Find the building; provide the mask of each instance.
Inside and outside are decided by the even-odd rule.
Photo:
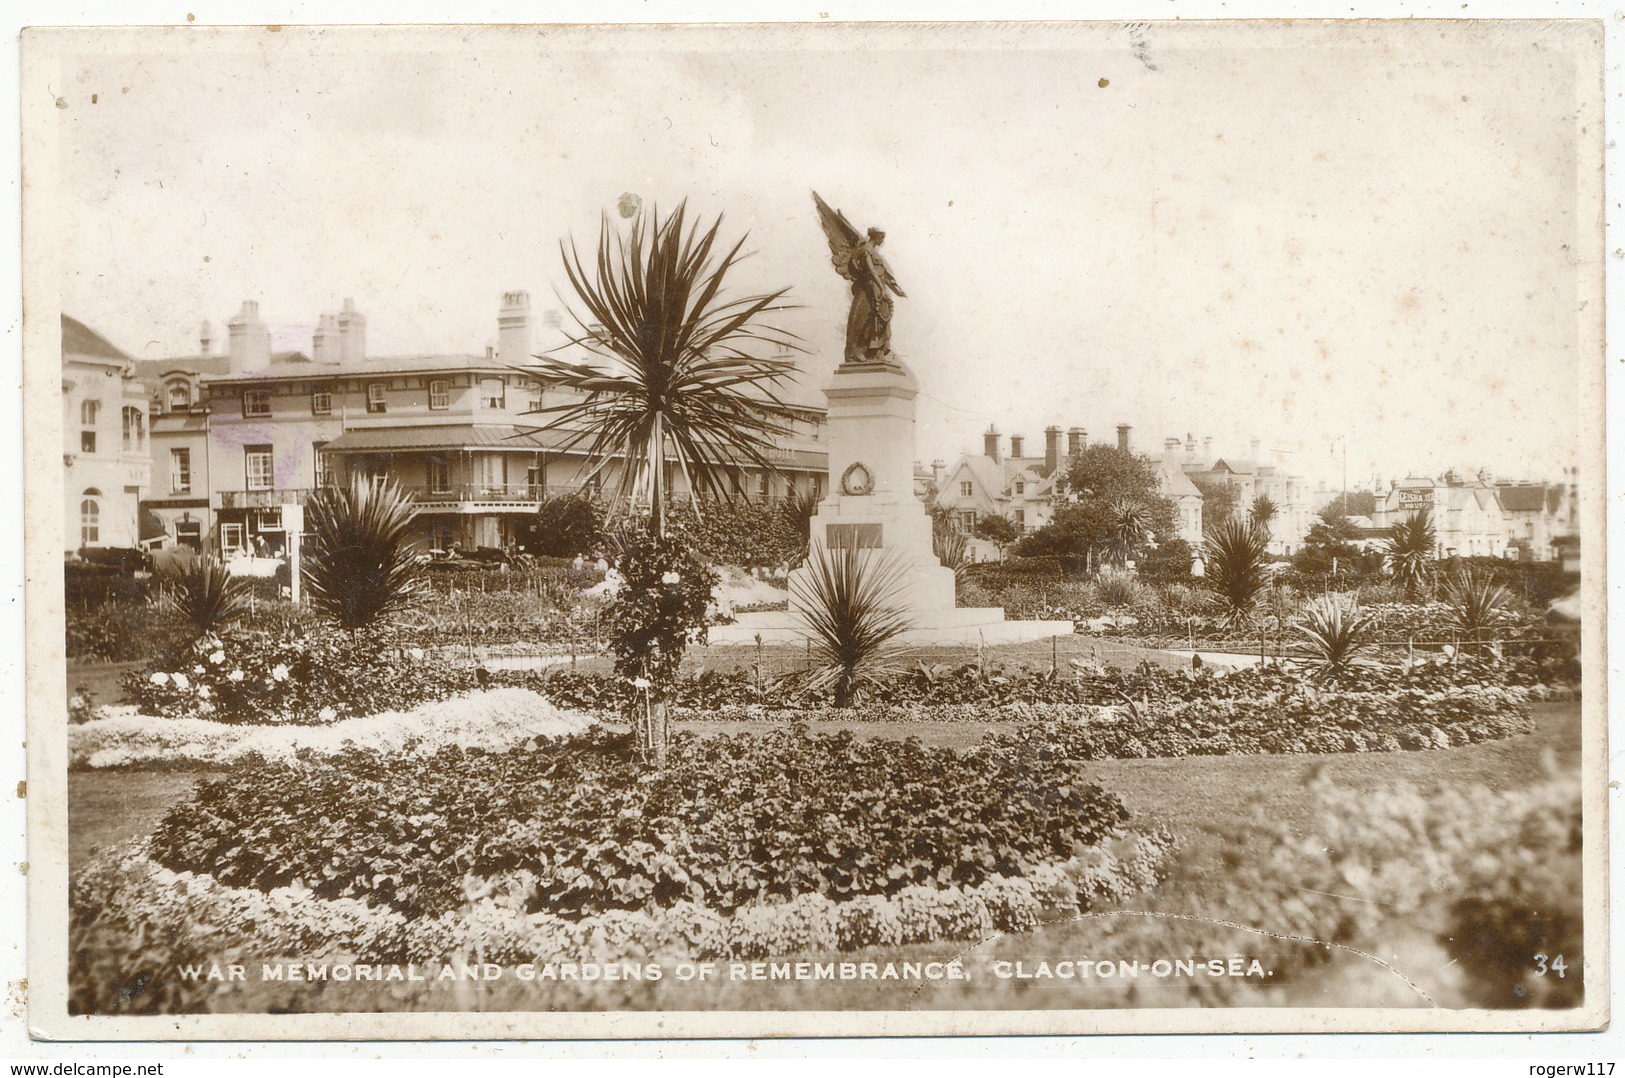
[[[64,551],[103,548],[136,548],[142,540],[140,502],[151,476],[146,387],[137,378],[132,358],[79,320],[61,315],[61,339],[64,451]]]
[[[984,516],[1002,516],[1010,520],[1020,535],[1042,528],[1052,520],[1057,491],[1065,472],[1061,428],[1055,425],[1046,429],[1043,455],[1027,455],[1024,436],[1011,435],[1008,454],[1004,453],[1000,434],[992,425],[984,435],[984,449],[982,455],[964,455],[950,467],[941,470],[942,478],[937,484],[935,506],[947,510],[967,535]],[[1087,434],[1080,427],[1071,429],[1066,455],[1082,451]],[[985,544],[974,547],[977,557],[989,557],[997,552]]]
[[[1259,438],[1252,439],[1250,456],[1219,456],[1214,453],[1213,438],[1204,437],[1199,448],[1194,435],[1188,433],[1182,447],[1179,439],[1171,437],[1164,441],[1164,460],[1182,456],[1179,468],[1200,489],[1229,488],[1234,494],[1236,512],[1247,514],[1258,497],[1267,496],[1276,509],[1270,524],[1269,553],[1279,556],[1290,556],[1301,546],[1304,536],[1314,520],[1315,510],[1307,482],[1278,464],[1265,460]]]
[[[1507,523],[1509,548],[1521,559],[1540,561],[1560,560],[1562,546],[1570,538],[1578,535],[1576,498],[1574,483],[1498,483],[1497,491]]]
[[[423,540],[434,549],[504,547],[516,539],[520,522],[549,496],[612,484],[620,477],[614,465],[598,471],[586,456],[587,443],[554,424],[540,411],[571,399],[527,368],[534,347],[528,293],[505,293],[498,319],[498,345],[482,354],[368,355],[364,318],[347,299],[341,312],[321,317],[308,352],[271,352],[269,334],[252,300],[229,322],[227,354],[215,357],[205,328],[202,354],[151,363],[147,376],[157,416],[153,463],[168,484],[150,503],[173,540],[217,551],[224,557],[251,550],[275,554],[286,547],[285,509],[306,504],[312,491],[358,474],[393,478],[415,500]],[[822,451],[823,410],[794,408],[793,432],[772,453],[779,474],[742,465],[736,479],[748,496],[779,497],[796,490],[822,494],[828,455]],[[668,465],[669,485],[679,497],[687,490],[677,468]]]
[[[1421,510],[1428,510],[1437,535],[1437,553],[1439,557],[1505,556],[1511,539],[1508,519],[1502,507],[1500,490],[1486,472],[1470,480],[1452,470],[1438,477],[1412,476],[1392,482],[1386,491],[1378,491],[1372,524],[1379,529],[1386,529]]]

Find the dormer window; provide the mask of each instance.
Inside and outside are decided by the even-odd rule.
[[[386,388],[385,383],[375,382],[367,385],[367,411],[371,414],[381,414],[387,411],[385,396]]]
[[[174,412],[190,410],[191,402],[191,390],[189,385],[183,381],[169,383],[167,390],[167,406],[169,411]]]
[[[262,417],[271,415],[270,394],[269,389],[250,389],[243,392],[243,416],[248,417]]]

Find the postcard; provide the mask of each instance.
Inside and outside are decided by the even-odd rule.
[[[30,1029],[42,1040],[630,1038],[1004,1034],[1596,1030],[1609,1022],[1604,644],[1602,24],[1588,21],[1469,19],[764,25],[30,28],[22,34]]]

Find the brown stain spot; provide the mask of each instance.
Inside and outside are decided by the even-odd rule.
[[[1330,359],[1331,355],[1331,348],[1327,341],[1323,339],[1317,339],[1314,343],[1317,352],[1321,359]]]
[[[26,798],[26,780],[21,780],[17,783],[16,792],[16,797],[20,799]]]
[[[94,93],[91,96],[91,102],[93,105],[98,103],[99,99],[99,95]]]
[[[284,26],[277,24],[272,24],[265,27],[266,31],[270,33],[280,33],[284,30]]]
[[[29,871],[29,862],[24,861],[22,862],[18,862],[16,866],[20,875],[27,876]]]
[[[196,21],[196,17],[194,13],[188,12],[186,16],[188,22],[191,23]]]
[[[7,983],[7,1005],[13,1017],[21,1018],[26,1014],[28,998],[28,978],[22,978]]]
[[[1105,88],[1109,86],[1109,79],[1103,77],[1098,80],[1098,88]]]

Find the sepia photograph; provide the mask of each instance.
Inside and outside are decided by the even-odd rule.
[[[1588,20],[1457,19],[719,26],[33,27],[21,35],[30,1029],[47,1040],[138,1040],[1597,1030],[1609,1022],[1603,442],[1603,24]]]

